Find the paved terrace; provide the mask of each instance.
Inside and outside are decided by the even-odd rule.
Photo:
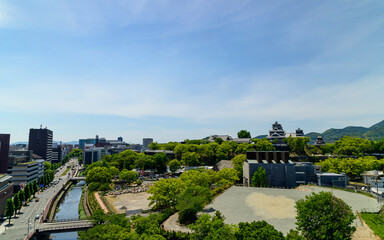
[[[205,211],[209,211],[213,214],[215,210],[219,210],[226,218],[225,223],[237,224],[240,222],[247,222],[264,220],[273,225],[278,230],[287,235],[290,229],[296,228],[295,221],[296,214],[295,207],[295,202],[300,199],[313,192],[330,191],[337,197],[343,200],[352,207],[354,213],[364,210],[373,212],[379,210],[380,206],[377,202],[377,200],[364,195],[335,189],[310,186],[301,187],[297,189],[254,188],[250,187],[239,187],[233,186],[214,200],[214,202],[205,207]],[[357,218],[354,222],[355,226],[361,226],[360,222]]]

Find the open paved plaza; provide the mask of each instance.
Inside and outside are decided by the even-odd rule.
[[[357,211],[361,212],[364,209],[370,211],[377,211],[381,208],[376,199],[360,194],[335,189],[312,186],[304,186],[294,189],[260,188],[244,187],[237,187],[235,185],[219,196],[204,209],[210,209],[211,211],[218,210],[223,213],[226,218],[225,222],[236,224],[240,222],[247,222],[264,220],[273,225],[278,230],[286,234],[291,229],[296,228],[295,221],[296,214],[295,207],[295,202],[300,199],[313,192],[317,193],[323,191],[331,191],[337,197],[343,200],[352,207],[354,214]],[[354,223],[357,227],[361,225],[357,218]]]
[[[116,214],[117,213],[125,213],[128,211],[142,210],[146,210],[149,209],[148,205],[150,201],[146,199],[150,196],[150,194],[146,192],[142,192],[140,193],[127,193],[119,195],[109,195],[105,197],[109,203],[114,209]]]

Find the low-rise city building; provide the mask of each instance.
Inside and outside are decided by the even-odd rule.
[[[6,208],[7,200],[13,196],[13,185],[10,181],[12,177],[10,175],[4,174],[0,174],[0,215],[1,217],[4,213]]]

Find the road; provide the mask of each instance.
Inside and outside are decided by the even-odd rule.
[[[76,159],[72,159],[56,173],[53,182],[58,180],[58,184],[49,187],[42,192],[35,195],[40,199],[37,203],[34,198],[27,206],[22,206],[21,213],[16,215],[16,218],[12,217],[10,225],[8,219],[4,221],[0,224],[0,239],[8,239],[12,240],[23,239],[27,236],[29,232],[35,230],[33,229],[37,227],[42,216],[42,214],[52,196],[67,182],[68,178],[72,177],[73,171],[69,171],[65,176],[61,177],[62,173],[72,164],[77,167]],[[40,217],[37,219],[37,215]],[[29,229],[27,227],[29,224]]]

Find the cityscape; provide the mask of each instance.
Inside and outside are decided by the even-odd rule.
[[[4,0],[0,4],[0,240],[11,240],[108,240],[247,240],[309,240],[330,239],[375,240],[384,239],[384,112],[383,103],[384,1],[285,1],[281,0],[175,1],[68,0],[64,1],[27,0],[21,1]]]

